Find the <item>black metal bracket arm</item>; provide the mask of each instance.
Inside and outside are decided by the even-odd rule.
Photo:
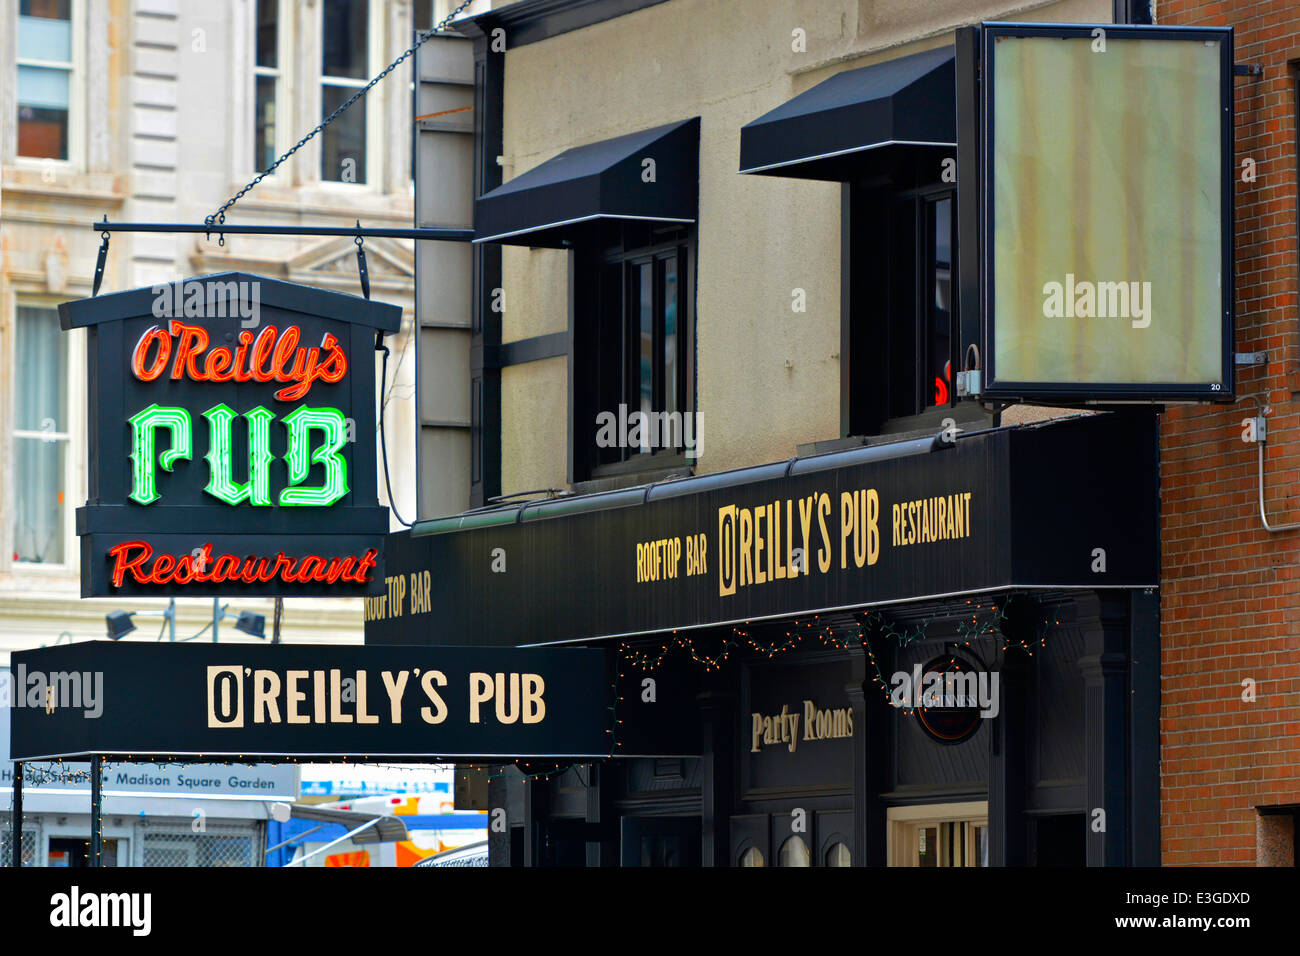
[[[360,224],[358,219],[357,224],[358,232],[355,239],[359,276],[364,298],[370,300],[370,286],[366,259],[363,244],[364,240],[360,232]]]
[[[368,271],[362,244],[364,238],[385,238],[459,242],[471,242],[474,237],[473,229],[439,228],[362,228],[358,219],[355,227],[332,227],[249,225],[168,223],[108,222],[106,215],[102,221],[91,223],[91,227],[102,234],[91,295],[97,295],[103,279],[111,232],[167,233],[174,234],[190,233],[210,236],[212,232],[217,232],[224,246],[224,234],[295,236],[322,236],[353,237],[357,245],[358,264],[362,290],[365,298],[370,299]]]
[[[1234,76],[1248,76],[1256,78],[1262,77],[1263,73],[1263,69],[1261,65],[1256,63],[1247,63],[1245,64],[1234,64],[1233,69]]]
[[[98,253],[92,288],[92,297],[97,296],[103,277],[109,245],[109,233],[106,229],[102,234],[102,238]],[[106,215],[102,224],[107,225]]]
[[[474,238],[474,231],[470,229],[440,228],[414,228],[410,229],[386,228],[287,226],[260,225],[114,222],[91,222],[91,228],[105,233],[120,232],[222,234],[301,236],[328,236],[409,239],[436,241],[469,242]]]

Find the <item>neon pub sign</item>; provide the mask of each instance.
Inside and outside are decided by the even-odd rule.
[[[82,546],[82,596],[142,594],[370,595],[379,590],[388,510],[377,505],[373,352],[377,335],[399,328],[400,308],[242,273],[183,280],[172,299],[170,286],[148,288],[65,304],[59,308],[64,329],[87,327],[90,363],[90,495],[77,517]]]

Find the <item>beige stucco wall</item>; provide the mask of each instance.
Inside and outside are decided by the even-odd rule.
[[[506,49],[503,176],[509,180],[570,147],[700,115],[701,121],[697,301],[698,407],[703,416],[704,452],[696,470],[709,472],[790,457],[797,443],[836,437],[839,429],[840,260],[839,184],[737,174],[740,127],[836,72],[950,43],[954,27],[983,19],[1008,19],[1110,22],[1110,0],[1076,0],[1047,4],[970,3],[953,0],[795,0],[673,0],[516,50]],[[566,485],[567,367],[563,359],[514,366],[503,373],[502,484],[505,493]],[[505,341],[567,329],[567,253],[506,247],[503,257]],[[791,308],[794,289],[805,290],[807,312],[795,313]],[[795,29],[806,31],[806,53],[791,49]]]

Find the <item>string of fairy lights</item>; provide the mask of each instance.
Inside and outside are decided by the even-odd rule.
[[[715,631],[696,638],[672,631],[654,648],[638,647],[626,642],[619,645],[619,681],[627,676],[627,666],[648,674],[661,669],[671,654],[681,650],[707,673],[720,671],[734,652],[746,651],[770,659],[794,650],[813,638],[823,646],[839,650],[862,647],[872,667],[872,680],[888,702],[891,689],[873,649],[870,633],[895,641],[901,649],[930,638],[930,627],[937,619],[952,620],[952,613],[934,614],[912,625],[901,625],[881,610],[871,609],[825,619],[820,614],[776,625],[776,629],[788,628],[765,643],[745,627],[730,627],[730,633],[719,638]],[[1032,636],[1015,638],[1002,627],[1014,602],[1029,599],[1020,592],[1012,592],[1001,601],[968,599],[953,623],[957,635],[947,646],[969,648],[985,638],[1001,638],[998,654],[1014,649],[1030,655],[1046,646],[1049,628],[1061,623],[1047,614],[1035,623]],[[614,712],[612,722],[613,754],[618,748],[617,729],[622,723]],[[622,698],[618,680],[613,684],[614,711]]]
[[[662,669],[671,654],[683,652],[706,673],[718,673],[736,653],[747,652],[770,660],[816,641],[821,647],[839,650],[862,648],[871,666],[871,680],[888,701],[891,691],[872,644],[872,635],[894,641],[901,650],[929,638],[931,627],[941,615],[931,615],[914,624],[901,624],[882,611],[871,609],[825,620],[820,614],[774,626],[780,632],[766,642],[755,636],[748,622],[742,627],[731,627],[726,635],[706,631],[698,636],[669,632],[656,648],[639,647],[627,642],[619,643],[617,675],[611,682],[610,726],[604,731],[609,737],[609,756],[616,756],[621,747],[619,705],[630,669],[649,674]],[[1046,646],[1049,629],[1061,623],[1048,614],[1036,621],[1030,637],[1013,638],[1003,626],[1013,603],[1024,595],[1014,593],[1003,600],[966,600],[966,607],[954,620],[950,613],[941,617],[953,623],[956,633],[947,646],[968,649],[987,638],[1001,638],[996,653],[1018,650],[1030,656]],[[485,776],[489,780],[504,778],[545,781],[572,768],[573,762],[519,760],[507,765],[460,764],[462,772]],[[24,764],[23,785],[37,787],[53,783],[88,784],[91,770],[64,767],[61,760],[50,765]],[[191,767],[204,763],[201,753],[198,761],[145,758],[142,762],[157,766]],[[409,766],[374,762],[367,756],[352,763],[394,770],[410,770]],[[349,764],[347,758],[328,760],[288,757],[287,763]],[[215,762],[253,767],[260,765],[240,755],[238,760],[222,759]],[[101,774],[107,774],[110,767],[106,757],[100,759]],[[126,762],[136,762],[130,754]]]
[[[873,649],[870,633],[874,630],[879,637],[894,640],[901,649],[929,638],[930,627],[940,616],[932,615],[913,625],[900,625],[880,610],[871,609],[850,615],[851,623],[844,622],[842,615],[835,621],[824,620],[820,613],[809,619],[796,619],[781,626],[789,628],[773,640],[763,643],[747,627],[732,627],[729,634],[720,639],[715,635],[697,638],[671,631],[656,648],[639,648],[624,642],[619,649],[621,662],[645,673],[659,670],[671,654],[680,649],[707,672],[719,671],[733,653],[744,649],[769,659],[794,650],[810,639],[817,639],[823,646],[841,650],[862,646],[873,666],[875,683],[884,690],[888,685]],[[1010,607],[1019,594],[1014,594],[1002,602],[966,600],[967,609],[954,620],[956,634],[952,645],[968,647],[987,637],[1001,637],[1000,654],[1014,648],[1032,656],[1035,651],[1045,647],[1049,628],[1061,622],[1047,617],[1037,622],[1032,638],[1014,638],[1002,629]],[[716,646],[712,651],[703,649],[701,645],[711,640]]]

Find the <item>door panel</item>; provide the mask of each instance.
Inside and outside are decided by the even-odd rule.
[[[701,823],[699,816],[686,817],[623,817],[620,821],[620,845],[621,865],[625,867],[698,867],[700,863]]]

